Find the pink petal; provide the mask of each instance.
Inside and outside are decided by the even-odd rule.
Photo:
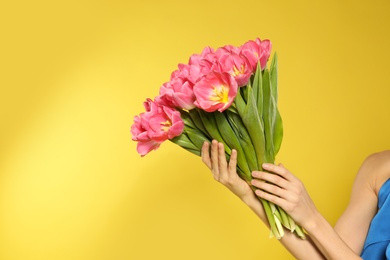
[[[142,156],[144,156],[150,152],[150,151],[158,149],[161,144],[161,143],[156,142],[152,140],[150,140],[146,142],[138,142],[137,145],[137,152]]]

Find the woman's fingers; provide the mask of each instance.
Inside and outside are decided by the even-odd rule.
[[[213,140],[211,144],[211,157],[212,169],[213,171],[218,170],[218,142],[214,140]]]
[[[290,180],[293,175],[282,165],[281,164],[277,165],[266,163],[265,162],[262,166],[264,170],[274,173],[284,178],[285,179]]]
[[[284,208],[286,203],[286,200],[280,197],[281,196],[276,196],[276,195],[265,191],[260,189],[256,189],[258,190],[255,190],[255,194],[259,197],[275,204],[276,205],[280,206],[280,207]]]
[[[266,192],[266,193],[275,195],[279,197],[284,197],[286,193],[286,190],[283,188],[274,184],[261,180],[253,179],[251,182],[252,185],[258,189],[259,189]]]
[[[202,160],[205,165],[210,169],[212,168],[211,160],[210,155],[210,150],[209,152],[210,146],[211,145],[207,142],[204,142],[202,146],[201,155]]]
[[[294,192],[296,189],[292,186],[294,186],[294,180],[291,173],[287,169],[280,165],[279,166],[271,164],[263,164],[263,169],[269,172],[255,171],[251,174],[254,178],[251,182],[252,185],[258,189],[255,191],[256,195],[280,206],[284,205],[288,199],[293,196],[295,197]]]
[[[288,206],[295,197],[295,195],[292,191],[289,183],[283,178],[275,174],[263,172],[253,172],[253,177],[256,177],[251,182],[252,186],[256,187],[255,194],[259,197],[277,205],[286,210]]]
[[[218,176],[216,176],[218,181],[224,184],[228,183],[229,177],[229,173],[228,164],[226,158],[224,144],[222,143],[217,143],[218,155],[218,168],[219,166],[218,172]]]
[[[211,169],[214,179],[226,187],[237,196],[243,200],[247,200],[254,199],[258,202],[253,192],[248,183],[241,179],[237,173],[237,151],[234,149],[231,151],[229,162],[226,158],[226,153],[225,149],[224,144],[214,140],[210,143],[204,143],[202,147],[202,159],[205,164]]]
[[[237,153],[236,151],[232,152],[231,159],[228,164],[226,157],[224,144],[219,142],[213,139],[211,143],[205,142],[202,147],[202,160],[206,165],[207,167],[211,169],[213,176],[217,181],[223,182],[228,178],[230,173],[236,174],[236,169]]]
[[[228,167],[229,174],[236,174],[237,164],[237,151],[234,149],[232,149],[232,150],[229,162]]]
[[[256,188],[255,193],[258,197],[262,198],[279,206],[285,210],[298,224],[302,224],[302,222],[309,214],[313,214],[316,210],[314,205],[302,182],[290,172],[282,165],[276,165],[264,164],[263,167],[267,172],[254,171],[252,175],[254,178],[251,183]]]
[[[253,171],[255,172],[252,172],[252,176],[256,179],[251,183],[256,187],[261,188],[263,187],[259,187],[256,185],[261,185],[265,182],[273,184],[274,187],[275,185],[281,188],[286,188],[290,185],[288,183],[289,181],[284,178],[283,177],[276,174],[264,172],[257,171]],[[257,178],[260,181],[256,181]]]
[[[227,168],[227,163],[225,153],[224,145],[221,143],[216,144],[218,145],[218,157],[219,167],[220,169],[224,169]]]

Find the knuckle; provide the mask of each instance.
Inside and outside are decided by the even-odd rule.
[[[225,179],[220,179],[219,182],[225,186],[229,187],[227,186],[229,186],[229,182]]]
[[[228,185],[233,186],[234,186],[235,183],[233,182],[235,181],[230,178],[228,178],[225,183]]]
[[[294,212],[295,208],[296,208],[294,204],[289,203],[289,204],[285,206],[285,211],[290,212]]]
[[[281,173],[285,175],[290,174],[289,170],[283,167],[280,168],[281,170],[280,169]]]

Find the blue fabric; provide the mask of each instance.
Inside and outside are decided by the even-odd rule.
[[[390,178],[381,186],[378,196],[378,211],[371,222],[370,226],[363,249],[361,256],[364,260],[390,260],[390,194]]]

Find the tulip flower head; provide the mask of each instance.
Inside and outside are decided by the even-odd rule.
[[[229,73],[234,77],[237,82],[238,86],[241,87],[247,85],[252,74],[254,69],[249,60],[243,55],[236,54],[232,53],[230,53],[223,55],[218,61],[218,62],[220,66],[220,70],[221,72],[225,71]]]
[[[221,112],[227,109],[232,103],[237,93],[238,86],[236,80],[230,74],[226,72],[222,73],[216,72],[210,72],[210,73],[201,78],[195,85],[193,90],[196,97],[196,101],[194,103],[197,107],[202,109],[207,112],[213,112],[217,110]]]
[[[271,42],[269,40],[265,40],[261,41],[258,37],[257,39],[253,41],[251,40],[247,42],[243,45],[241,47],[241,54],[247,57],[248,59],[251,63],[253,67],[254,69],[259,61],[261,66],[262,71],[266,66],[267,62],[269,58],[272,46]]]
[[[193,92],[193,84],[186,80],[179,77],[175,77],[177,78],[172,78],[172,80],[168,82],[163,84],[163,85],[160,89],[160,95],[156,99],[157,102],[163,105],[171,107],[176,107],[189,110],[195,107],[194,103],[195,99]]]
[[[137,141],[137,150],[140,155],[143,156],[153,150],[156,150],[165,140],[174,138],[182,133],[184,129],[184,124],[180,116],[180,112],[170,107],[161,105],[148,98],[144,103],[144,105],[146,112],[134,117],[134,123],[131,128],[132,140]]]

